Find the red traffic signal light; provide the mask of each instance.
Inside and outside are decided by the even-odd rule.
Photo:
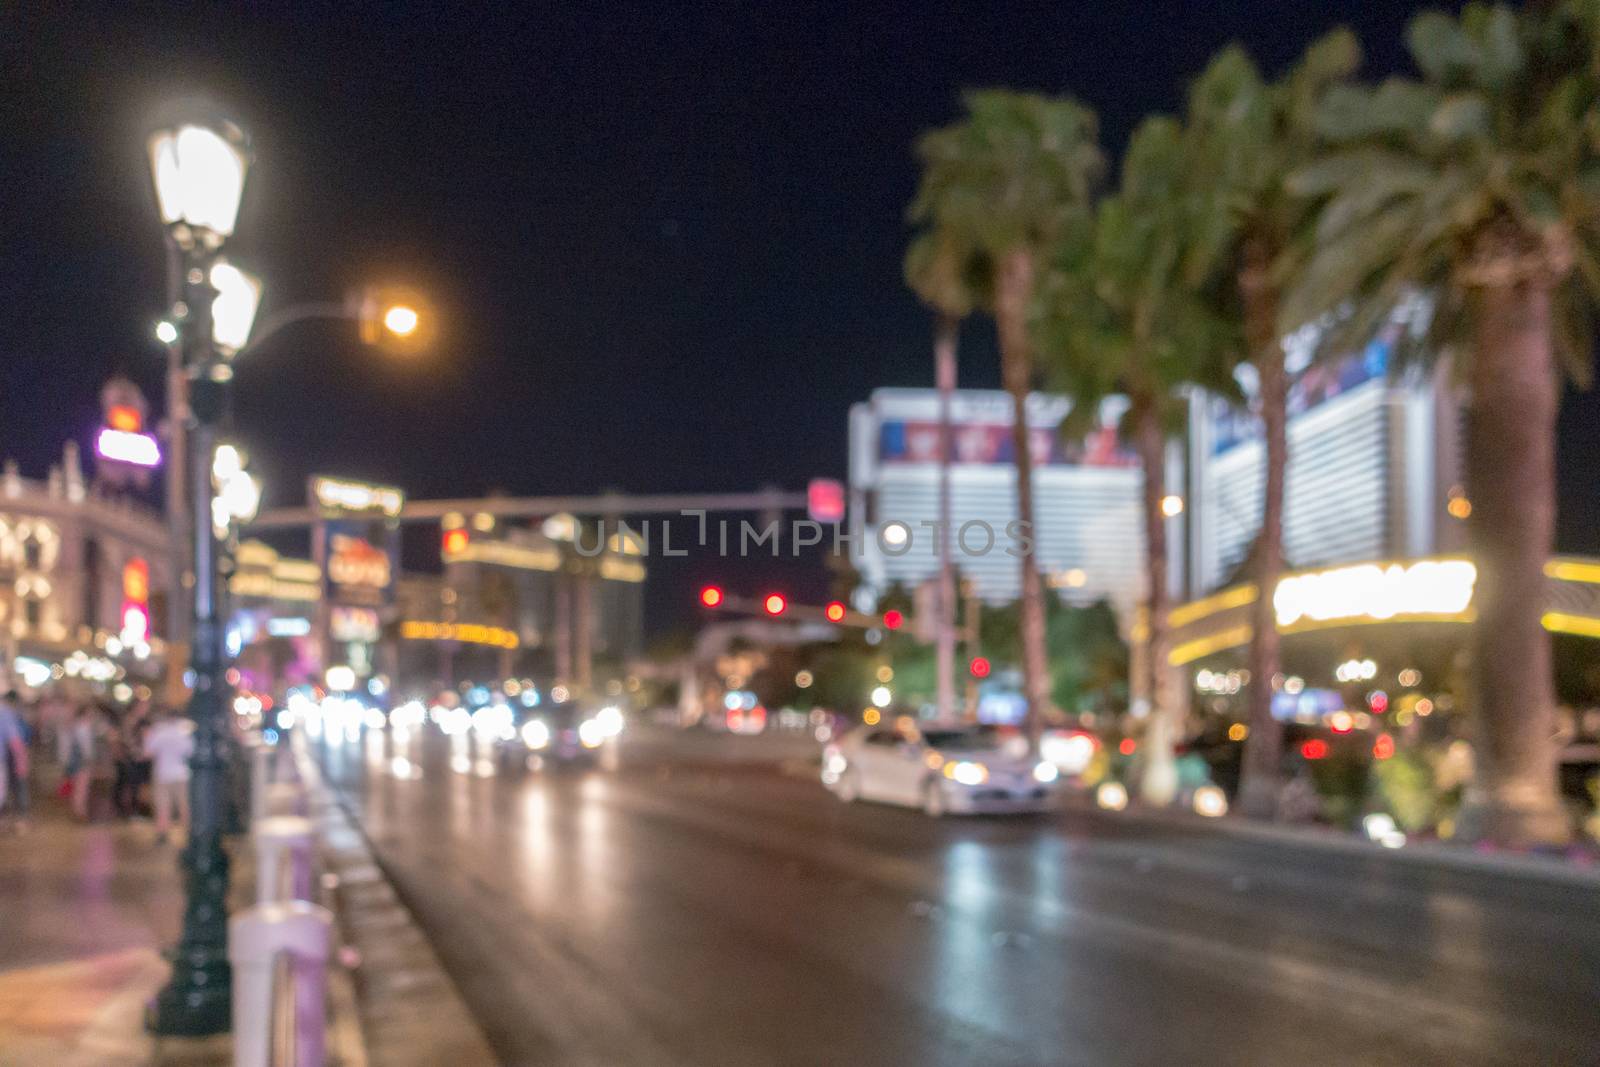
[[[828,604],[825,609],[825,615],[828,621],[836,623],[840,622],[845,618],[846,612],[846,607],[842,602],[834,601]]]
[[[776,616],[780,615],[785,611],[787,604],[785,597],[778,593],[771,593],[765,597],[763,604],[765,610],[769,615]]]
[[[719,606],[723,600],[723,592],[718,586],[705,586],[700,592],[700,601],[704,606],[714,608]]]
[[[894,609],[885,612],[882,618],[884,626],[891,631],[900,629],[903,625],[905,620],[904,614],[901,611]]]
[[[442,544],[444,555],[449,556],[461,553],[466,550],[469,540],[468,531],[462,528],[456,528],[445,531],[443,535]]]
[[[807,496],[808,516],[812,521],[823,524],[834,524],[842,521],[845,513],[845,488],[840,481],[829,479],[813,479],[808,483]]]
[[[984,657],[980,656],[972,659],[970,665],[970,671],[973,677],[978,678],[985,678],[989,676],[991,672],[991,665],[989,660]]]

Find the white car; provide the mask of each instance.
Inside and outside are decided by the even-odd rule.
[[[1030,755],[1024,738],[1005,735],[991,726],[964,726],[909,728],[887,726],[854,730],[824,749],[821,782],[846,803],[861,799],[918,807],[934,818],[949,813],[1017,812],[1043,810],[1054,803],[1059,772],[1055,765]]]

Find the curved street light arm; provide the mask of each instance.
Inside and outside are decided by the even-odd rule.
[[[264,318],[247,344],[234,354],[235,359],[252,352],[286,327],[308,320],[359,320],[359,314],[346,303],[324,302],[306,302],[289,306]]]

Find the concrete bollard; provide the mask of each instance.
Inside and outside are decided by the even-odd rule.
[[[322,906],[299,900],[258,905],[230,918],[230,957],[233,969],[233,1024],[236,1067],[271,1067],[275,964],[280,954],[287,954],[294,1013],[293,1062],[299,1067],[322,1067],[325,1060],[327,962],[332,943],[332,915]]]
[[[277,815],[257,821],[254,831],[257,859],[258,904],[263,905],[289,900],[309,901],[313,899],[313,850],[314,828],[309,819],[301,816]],[[287,859],[287,893],[284,887],[284,872]]]
[[[274,748],[258,741],[251,747],[251,818],[252,824],[268,816],[267,798],[268,790],[272,783],[272,770],[274,762]]]

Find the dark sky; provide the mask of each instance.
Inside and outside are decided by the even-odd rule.
[[[1408,4],[1280,2],[928,6],[855,3],[834,12],[808,5],[627,4],[589,13],[548,7],[464,14],[467,5],[71,5],[45,1],[0,12],[0,451],[39,475],[69,434],[88,441],[102,379],[121,370],[159,397],[161,353],[148,336],[163,301],[163,251],[142,143],[156,108],[171,98],[202,94],[222,104],[253,137],[256,153],[232,255],[266,282],[264,313],[377,278],[407,281],[437,296],[447,325],[438,351],[407,365],[358,346],[345,326],[311,324],[280,335],[238,368],[238,432],[268,480],[269,502],[294,503],[312,469],[396,482],[416,497],[599,490],[735,490],[844,473],[846,406],[880,385],[931,385],[926,319],[900,281],[904,209],[917,177],[910,148],[918,132],[953,118],[960,88],[994,84],[1076,94],[1100,111],[1105,142],[1116,149],[1142,114],[1181,107],[1183,87],[1220,44],[1242,40],[1270,70],[1283,68],[1314,36],[1343,21],[1361,34],[1373,73],[1398,69]],[[1600,456],[1600,407],[1592,395],[1568,406],[1562,440],[1567,496],[1583,506],[1564,515],[1564,548],[1600,549],[1588,472]],[[988,329],[968,329],[962,384],[991,387],[999,378]],[[651,594],[660,621],[712,564],[679,564]],[[801,597],[821,593],[816,570],[768,566],[729,582],[785,581]]]

